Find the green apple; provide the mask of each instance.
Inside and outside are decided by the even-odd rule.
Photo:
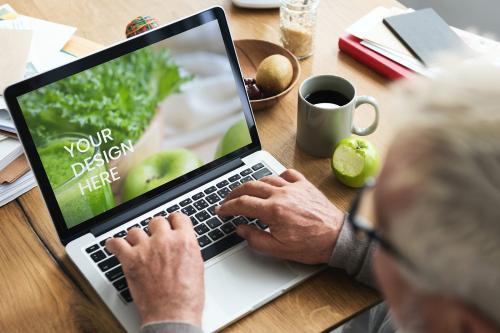
[[[248,128],[245,119],[242,119],[234,124],[228,129],[219,143],[215,154],[215,158],[218,158],[228,154],[238,149],[251,143],[251,140]]]
[[[335,175],[339,181],[348,186],[356,188],[362,187],[368,179],[375,176],[379,169],[380,160],[379,155],[375,147],[367,140],[357,137],[352,136],[344,139],[339,142],[334,152],[332,160],[332,168]]]
[[[133,167],[128,173],[123,186],[122,197],[123,202],[130,200],[146,192],[170,181],[199,167],[203,164],[197,155],[189,150],[181,149],[168,150],[151,155]]]

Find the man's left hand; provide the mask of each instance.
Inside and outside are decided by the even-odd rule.
[[[183,214],[175,213],[165,219],[157,216],[149,223],[150,237],[140,228],[132,228],[125,239],[119,238],[113,238],[107,241],[106,246],[109,251],[115,254],[122,265],[132,297],[139,310],[143,325],[149,323],[157,321],[173,321],[189,323],[200,327],[204,302],[204,266],[200,251],[190,219]]]

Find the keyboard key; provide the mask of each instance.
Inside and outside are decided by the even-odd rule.
[[[252,167],[253,170],[255,171],[260,169],[264,167],[265,166],[261,163],[259,163],[253,166]]]
[[[228,185],[229,185],[229,181],[225,180],[222,181],[216,184],[217,188],[219,188],[219,189],[224,187]]]
[[[193,204],[196,209],[201,210],[202,210],[208,207],[210,205],[203,199],[202,199],[198,201]]]
[[[252,171],[249,167],[248,169],[246,169],[241,172],[240,173],[241,176],[246,176],[252,173]]]
[[[120,277],[124,275],[123,271],[121,266],[120,266],[113,269],[106,273],[105,274],[109,281],[111,281],[115,280]]]
[[[120,291],[128,287],[127,282],[125,277],[124,277],[120,279],[114,282],[113,281],[113,286],[118,290],[116,291]]]
[[[140,228],[139,224],[135,224],[127,228],[127,231],[131,230],[133,228]]]
[[[253,179],[252,177],[248,176],[245,177],[240,180],[241,184],[245,183],[249,181],[252,181]]]
[[[98,248],[99,250],[99,245],[97,244],[95,244],[91,246],[86,249],[87,254],[88,253],[91,253],[97,250]]]
[[[257,180],[265,176],[273,175],[272,174],[272,172],[266,168],[264,168],[252,174],[253,177]]]
[[[200,247],[203,247],[211,243],[212,241],[205,235],[198,238],[198,242]]]
[[[177,205],[174,205],[170,207],[165,210],[169,213],[172,213],[180,209],[181,208]]]
[[[93,253],[90,256],[94,262],[98,262],[106,258],[106,254],[101,250],[98,251]]]
[[[195,232],[199,235],[202,235],[210,230],[209,229],[205,224],[199,224],[198,226],[194,227]]]
[[[113,255],[111,254],[113,253],[109,252],[106,248],[104,248],[104,252],[109,256]]]
[[[220,229],[225,233],[228,234],[232,233],[235,229],[235,226],[230,222],[226,222],[228,223],[223,224]]]
[[[99,268],[104,272],[118,265],[119,263],[118,259],[114,256],[113,257],[109,257],[109,258],[103,261],[98,264]]]
[[[223,188],[217,192],[220,197],[224,199],[230,192],[230,189],[228,187],[224,187],[226,188]]]
[[[144,229],[143,229],[145,233],[148,233],[146,234],[150,235],[149,228],[150,227],[144,227]]]
[[[214,192],[218,189],[214,186],[212,186],[204,190],[205,195],[206,194],[209,194]]]
[[[112,238],[110,237],[107,238],[103,240],[99,243],[102,247],[104,247],[107,240],[108,239]]]
[[[213,193],[205,198],[208,203],[213,204],[217,203],[222,199],[215,193]]]
[[[162,216],[166,216],[168,215],[167,212],[162,210],[163,211],[157,212],[158,213],[154,214],[154,217]]]
[[[113,237],[117,238],[120,237],[125,237],[127,234],[128,233],[124,230],[121,231],[113,235]]]
[[[238,181],[235,182],[230,184],[229,187],[230,190],[233,190],[242,184]]]
[[[259,227],[260,228],[263,230],[267,229],[268,227],[269,226],[263,223],[259,220],[257,220],[256,223]]]
[[[221,225],[223,223],[216,217],[214,217],[210,219],[205,223],[212,229],[214,229]]]
[[[151,220],[151,218],[147,218],[139,223],[143,226],[147,226]]]
[[[238,174],[236,174],[232,176],[227,179],[231,182],[234,182],[241,178],[242,177]]]
[[[234,219],[234,216],[223,216],[221,217],[220,217],[222,221],[226,222],[231,220]]]
[[[208,246],[201,250],[202,258],[206,261],[221,253],[239,243],[243,241],[244,239],[240,237],[234,232],[218,241],[209,246]]]
[[[218,229],[215,229],[208,233],[209,237],[213,240],[215,241],[223,237],[224,237],[224,233]]]
[[[192,199],[196,201],[197,200],[198,200],[204,196],[204,193],[202,192],[200,192],[192,196]]]
[[[217,205],[214,205],[210,207],[206,210],[213,216],[215,216],[216,215],[215,210],[215,209]]]
[[[181,212],[189,216],[194,214],[196,213],[196,209],[191,205],[188,206],[181,209]]]
[[[127,290],[122,291],[120,294],[122,298],[123,298],[125,302],[129,303],[133,301],[132,297],[130,293],[129,289],[125,289]]]
[[[209,213],[206,211],[201,211],[195,215],[196,219],[200,222],[202,222],[210,218],[211,217]]]
[[[240,216],[236,218],[232,221],[232,222],[237,226],[241,224],[248,224],[248,219],[247,221],[244,217]]]
[[[193,227],[194,226],[195,226],[199,223],[197,219],[193,216],[190,217]]]
[[[189,198],[186,199],[180,202],[180,206],[182,207],[186,206],[191,203],[192,203],[192,200]]]

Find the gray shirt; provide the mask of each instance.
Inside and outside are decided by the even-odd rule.
[[[367,239],[358,239],[348,223],[344,223],[328,265],[332,267],[344,269],[348,274],[353,276],[359,281],[372,287],[376,287],[371,270],[371,264],[372,256],[375,246]],[[382,303],[344,325],[341,332],[344,333],[394,333],[385,303]],[[144,325],[141,329],[141,333],[202,333],[201,328],[187,323],[171,322],[157,322]]]

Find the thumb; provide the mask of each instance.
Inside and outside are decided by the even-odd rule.
[[[239,225],[236,231],[239,236],[246,239],[250,247],[258,251],[267,253],[276,256],[280,256],[282,251],[281,245],[270,233],[260,230],[255,227],[247,225]]]

